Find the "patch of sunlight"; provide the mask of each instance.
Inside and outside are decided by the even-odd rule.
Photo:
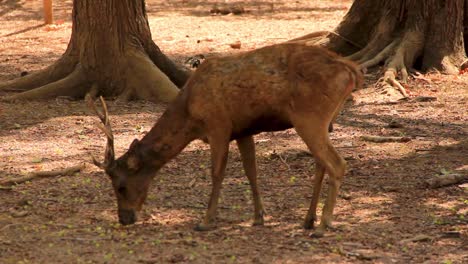
[[[392,197],[386,196],[368,196],[370,195],[364,193],[360,194],[356,193],[353,193],[353,203],[356,204],[372,205],[377,206],[381,204],[386,204],[390,203],[394,201]]]
[[[438,144],[440,147],[449,146],[460,144],[461,144],[461,142],[457,140],[448,138],[447,139],[441,140]]]
[[[117,220],[117,215],[115,210],[104,210],[99,214],[98,218],[101,220],[104,220],[108,222],[116,222]]]
[[[453,208],[457,208],[457,206],[459,206],[462,201],[458,200],[444,200],[443,204],[442,202],[441,204],[440,198],[429,198],[424,202],[424,206],[428,207],[429,208],[435,208],[447,210],[453,210]]]
[[[197,220],[199,216],[195,216],[186,210],[170,209],[166,209],[164,210],[152,211],[148,219],[144,221],[147,223],[165,226],[170,226],[181,225],[188,222],[192,222]]]

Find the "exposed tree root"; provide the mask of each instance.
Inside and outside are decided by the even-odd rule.
[[[386,60],[394,51],[397,45],[398,45],[400,41],[401,40],[397,39],[392,42],[379,53],[373,58],[370,59],[366,61],[361,62],[360,65],[361,69],[366,69],[372,67],[373,67]]]
[[[380,21],[376,28],[376,31],[373,37],[364,48],[357,52],[347,57],[349,59],[355,61],[359,64],[361,64],[377,56],[383,50],[387,47],[391,45],[394,41],[392,41],[393,37],[392,34],[396,26],[396,20],[391,18],[383,17]]]
[[[390,85],[398,90],[405,98],[409,97],[408,93],[407,93],[405,88],[402,86],[400,82],[396,80],[396,72],[392,69],[387,69],[384,75],[383,80]]]
[[[185,84],[191,74],[190,70],[182,66],[177,65],[164,54],[160,50],[154,42],[150,41],[148,46],[144,48],[150,59],[158,68],[160,70],[174,83],[177,87],[182,88]]]
[[[11,186],[29,181],[41,178],[43,178],[59,176],[71,175],[82,170],[84,167],[84,163],[79,165],[60,170],[50,171],[42,171],[29,173],[28,175],[21,177],[17,178],[5,179],[1,181],[0,182],[0,187],[8,189],[8,186]]]
[[[179,92],[179,90],[175,84],[154,64],[146,54],[136,49],[129,48],[127,52],[127,65],[125,65],[127,78],[126,89],[121,95],[119,99],[124,100],[130,99],[135,96],[142,99],[157,101],[170,102],[176,97]]]
[[[468,180],[468,175],[458,174],[449,174],[447,175],[442,175],[436,176],[430,179],[425,182],[427,187],[433,188],[437,188],[446,186],[460,183]]]
[[[396,142],[407,142],[411,140],[410,138],[406,137],[400,137],[382,136],[368,136],[364,135],[366,136],[361,136],[361,139],[365,141],[377,143]]]
[[[21,78],[8,81],[0,85],[0,90],[7,91],[25,91],[40,87],[64,78],[71,73],[74,69],[77,63],[75,57],[69,55],[65,55],[53,64],[48,67],[44,69],[25,76]]]
[[[405,88],[397,79],[399,74],[403,83],[406,83],[408,78],[408,68],[412,66],[417,57],[422,53],[424,36],[422,32],[418,31],[407,31],[401,38],[390,38],[393,28],[381,25],[379,26],[381,33],[377,33],[365,48],[347,57],[349,59],[356,61],[364,72],[368,68],[373,67],[383,62],[386,63],[384,76],[382,80],[384,85],[386,84],[396,89],[405,97],[409,96]]]
[[[141,99],[161,102],[170,102],[177,96],[179,89],[152,61],[147,54],[133,47],[129,47],[125,54],[125,58],[120,66],[121,71],[115,71],[124,75],[122,76],[116,76],[114,80],[124,80],[116,84],[117,89],[107,89],[107,87],[97,86],[98,81],[93,81],[91,76],[85,72],[81,64],[77,64],[72,70],[66,69],[60,70],[56,67],[62,63],[57,63],[40,72],[27,77],[11,81],[2,86],[6,90],[24,91],[23,92],[5,97],[0,98],[1,101],[13,102],[23,100],[33,100],[51,98],[59,96],[65,96],[77,98],[83,98],[87,93],[91,93],[94,98],[99,95],[112,96],[118,95],[118,100],[127,101],[133,99]],[[45,84],[42,86],[31,87],[35,84]],[[64,77],[57,80],[57,77]]]
[[[87,81],[80,65],[78,65],[75,69],[71,74],[60,80],[52,82],[40,87],[17,94],[1,98],[2,101],[16,101],[21,100],[42,99],[60,96],[81,97],[85,94],[88,88]]]
[[[360,0],[355,1],[339,25],[331,32],[316,32],[291,40],[320,45],[342,55],[358,64],[364,72],[369,68],[380,64],[384,64],[383,76],[378,83],[389,92],[387,88],[396,90],[407,98],[408,94],[404,86],[409,76],[408,72],[415,67],[424,71],[435,69],[448,74],[457,74],[464,71],[460,66],[466,59],[468,28],[466,23],[468,16],[468,0],[444,1],[370,1]],[[464,67],[468,68],[468,62]]]

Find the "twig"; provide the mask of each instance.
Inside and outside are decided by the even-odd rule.
[[[4,232],[3,231],[11,227],[16,226],[30,225],[32,224],[24,223],[10,223],[12,224],[8,224],[2,227],[0,230],[0,231]]]
[[[279,154],[278,155],[278,156],[281,162],[286,165],[288,170],[292,170],[291,169],[289,165],[286,161],[287,161],[287,157],[286,159],[284,158]]]
[[[383,78],[385,82],[386,82],[392,86],[393,87],[398,89],[402,94],[405,98],[408,98],[409,96],[404,87],[396,80],[395,71],[391,69],[390,69],[386,71]]]
[[[432,149],[415,149],[416,152],[423,152],[432,151]]]
[[[92,241],[90,242],[94,241],[107,240],[111,240],[111,238],[87,238],[75,237],[77,238],[73,237],[63,237],[59,239],[64,240],[81,241],[86,241],[84,242]]]
[[[351,146],[338,146],[334,148],[343,149],[350,148],[354,148],[363,147],[360,145],[355,145]]]
[[[399,90],[404,97],[407,98],[409,97],[408,93],[407,93],[405,88],[394,78],[391,78],[387,80],[388,83]]]
[[[426,181],[426,185],[431,188],[437,188],[455,184],[468,180],[468,175],[456,174],[449,174],[447,175],[440,175],[430,179]]]
[[[409,142],[411,139],[408,137],[400,137],[374,136],[361,136],[361,139],[367,141],[376,143],[395,142]]]
[[[44,171],[32,172],[22,177],[17,178],[13,178],[7,179],[0,181],[0,185],[2,189],[5,188],[9,188],[4,186],[10,186],[41,178],[53,177],[63,175],[63,176],[67,175],[71,175],[82,170],[84,168],[84,164],[79,165],[67,168],[61,170],[49,171]]]
[[[12,190],[12,187],[8,187],[0,186],[0,190],[4,191],[8,191]]]

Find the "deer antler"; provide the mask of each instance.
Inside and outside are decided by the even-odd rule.
[[[115,160],[114,143],[114,139],[111,126],[109,121],[108,110],[105,101],[101,95],[100,100],[103,110],[103,114],[98,110],[91,96],[87,96],[86,100],[88,104],[88,107],[92,109],[96,115],[100,118],[102,124],[97,124],[98,127],[104,132],[107,137],[107,144],[105,152],[105,158],[103,163],[97,161],[94,156],[92,158],[95,165],[103,169],[110,168]]]

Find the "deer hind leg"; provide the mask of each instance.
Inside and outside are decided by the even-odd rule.
[[[324,206],[320,223],[314,235],[318,237],[322,236],[327,228],[332,226],[333,212],[335,206],[338,193],[346,168],[346,162],[337,152],[331,144],[327,132],[328,124],[324,124],[323,120],[317,119],[314,120],[310,118],[302,118],[295,120],[294,125],[297,132],[304,141],[315,158],[317,164],[313,197],[311,203],[306,219],[306,227],[316,216],[316,210],[324,172],[327,171],[329,175],[329,186],[327,198]]]
[[[244,170],[249,182],[251,189],[253,197],[254,205],[254,220],[253,225],[264,225],[264,211],[262,201],[258,190],[257,177],[257,167],[255,153],[255,144],[252,136],[248,136],[236,140],[241,156]]]
[[[325,167],[319,163],[316,162],[315,168],[314,185],[313,194],[310,206],[305,219],[304,226],[305,229],[309,229],[313,228],[314,224],[314,223],[317,219],[317,217],[316,212],[318,203],[320,196],[321,189],[325,171]]]
[[[209,201],[208,206],[207,212],[202,222],[195,227],[195,231],[205,231],[213,229],[212,224],[217,212],[218,203],[222,182],[224,178],[225,171],[229,149],[229,137],[227,133],[216,133],[208,136],[208,140],[210,145],[211,153],[211,158],[212,166],[211,170],[212,184],[212,189]]]

